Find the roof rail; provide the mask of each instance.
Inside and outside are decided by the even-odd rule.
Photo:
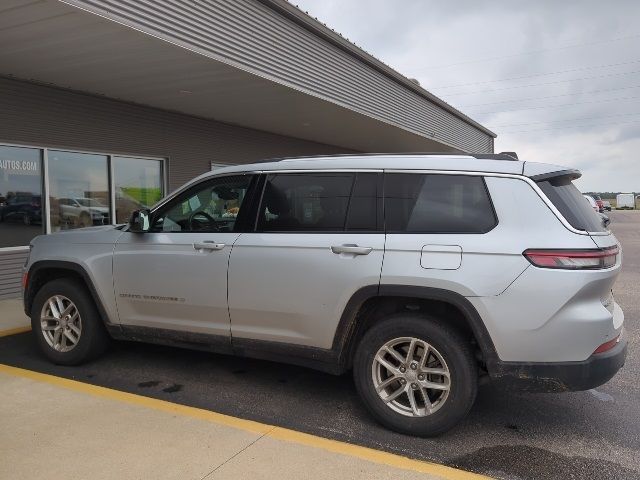
[[[278,158],[270,161],[290,161],[319,158],[333,158],[356,157],[388,156],[414,156],[421,155],[444,156],[474,156],[467,153],[441,152],[378,152],[376,153],[350,153],[318,155],[287,157]]]
[[[471,154],[474,158],[481,159],[503,160],[510,161],[520,161],[515,153],[516,152],[502,152],[497,154]]]
[[[383,153],[350,153],[334,154],[284,157],[280,157],[250,162],[253,163],[261,163],[287,161],[291,161],[320,158],[325,159],[352,157],[391,156],[448,156],[471,157],[478,159],[484,159],[518,161],[517,155],[513,152],[504,152],[497,154],[491,153],[435,152],[385,152]]]

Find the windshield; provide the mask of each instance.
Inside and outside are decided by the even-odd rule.
[[[549,199],[569,223],[573,227],[578,230],[592,232],[602,232],[606,230],[600,217],[573,183],[570,176],[564,175],[543,180],[536,183]]]

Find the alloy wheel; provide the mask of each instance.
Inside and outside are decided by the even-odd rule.
[[[441,353],[426,341],[412,337],[401,337],[389,341],[380,348],[374,357],[371,371],[374,388],[383,402],[390,408],[396,412],[409,417],[422,417],[430,415],[439,410],[446,403],[451,387],[451,377],[449,369]]]
[[[40,317],[41,331],[48,345],[56,351],[65,353],[75,348],[79,341],[82,333],[82,323],[79,311],[75,304],[65,296],[60,295],[56,295],[49,298],[44,304],[42,308]]]

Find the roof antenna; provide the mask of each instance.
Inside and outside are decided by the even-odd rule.
[[[518,156],[516,152],[503,151],[505,152],[500,152],[500,155],[507,155],[517,160],[518,160]]]

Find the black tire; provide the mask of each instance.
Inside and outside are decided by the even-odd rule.
[[[31,311],[32,332],[41,351],[53,363],[61,365],[77,365],[93,359],[104,353],[110,343],[110,338],[92,297],[83,283],[79,280],[68,278],[63,278],[50,281],[43,286],[35,296]],[[82,327],[80,337],[75,347],[66,352],[57,351],[47,343],[43,333],[40,318],[44,304],[55,295],[60,295],[65,297],[75,304],[80,316]]]
[[[365,333],[359,344],[355,353],[353,371],[356,388],[366,407],[376,420],[386,427],[398,432],[415,436],[428,437],[440,435],[453,427],[465,417],[473,405],[477,394],[478,372],[471,345],[454,329],[441,320],[430,316],[404,313],[394,315],[375,325]],[[374,358],[380,348],[388,342],[401,337],[412,337],[425,341],[436,349],[447,364],[450,373],[451,385],[448,396],[439,409],[428,415],[416,417],[407,416],[394,410],[385,403],[376,391],[372,374]]]

